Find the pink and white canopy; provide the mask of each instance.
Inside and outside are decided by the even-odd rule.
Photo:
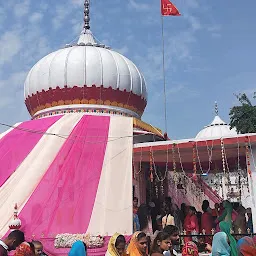
[[[132,118],[119,116],[106,116],[86,115],[79,112],[62,116],[56,116],[29,121],[18,124],[0,137],[0,236],[4,236],[8,231],[8,226],[13,215],[13,208],[16,202],[19,207],[19,217],[22,222],[22,229],[25,233],[27,239],[38,238],[53,238],[58,234],[68,233],[73,234],[91,233],[89,234],[113,235],[116,231],[128,235],[132,233],[132,147],[133,122]]]

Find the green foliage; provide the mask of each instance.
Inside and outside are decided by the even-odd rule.
[[[253,105],[245,93],[237,95],[236,96],[237,98],[241,104],[240,106],[236,106],[232,107],[229,114],[230,116],[230,124],[231,128],[236,128],[238,132],[242,134],[247,133],[256,133],[256,106]],[[254,93],[254,100],[256,97],[256,93]]]

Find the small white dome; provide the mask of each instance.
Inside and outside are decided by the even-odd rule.
[[[21,220],[17,218],[16,219],[12,219],[9,224],[10,227],[20,227],[21,225]]]
[[[238,135],[235,129],[230,129],[230,126],[223,121],[219,116],[215,116],[215,117],[211,124],[202,129],[198,134],[197,133],[196,139],[209,139],[213,138],[230,137]]]

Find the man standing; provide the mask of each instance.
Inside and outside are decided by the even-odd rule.
[[[138,199],[139,198],[135,197],[133,199],[133,232],[139,231],[140,229],[140,225],[138,215]]]
[[[136,214],[137,214],[138,210],[138,198],[137,197],[133,197],[133,213]]]
[[[164,252],[164,256],[174,256],[178,255],[178,254],[175,249],[180,243],[179,231],[178,227],[177,227],[173,225],[167,225],[163,230],[163,232],[168,233],[170,235],[171,245],[170,250]]]
[[[13,230],[8,236],[8,237],[2,240],[0,240],[0,256],[7,256],[9,251],[15,250],[20,244],[24,242],[25,238],[24,239],[24,234],[22,231],[18,230]]]

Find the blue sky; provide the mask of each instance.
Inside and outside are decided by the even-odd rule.
[[[211,122],[214,116],[214,100],[218,101],[220,115],[225,121],[229,121],[229,108],[238,103],[233,93],[247,92],[250,96],[255,89],[256,59],[255,47],[256,43],[256,17],[255,13],[256,5],[255,0],[240,1],[229,1],[217,0],[213,1],[195,0],[172,0],[181,12],[181,17],[164,17],[165,35],[166,80],[167,88],[168,125],[168,133],[171,138],[193,138],[201,128]],[[82,27],[83,11],[83,0],[63,0],[59,1],[39,0],[8,0],[0,3],[0,122],[11,124],[30,119],[24,104],[23,89],[24,81],[29,70],[37,61],[47,54],[60,48],[71,41],[76,42]],[[162,59],[162,49],[160,17],[160,0],[91,0],[91,29],[98,40],[110,46],[133,61],[143,73],[147,82],[149,99],[143,120],[164,129]],[[0,126],[0,132],[6,128]]]

